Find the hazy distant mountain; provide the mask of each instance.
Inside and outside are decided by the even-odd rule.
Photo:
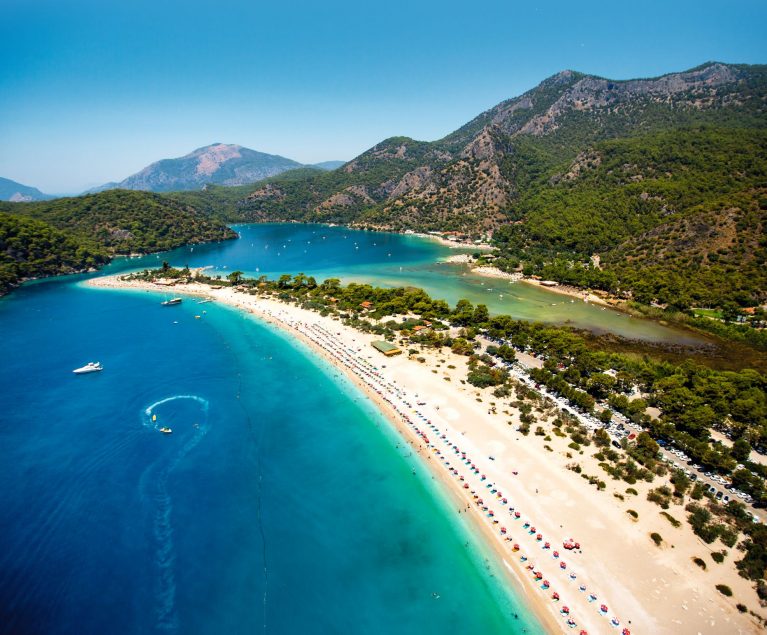
[[[51,196],[43,193],[36,188],[24,185],[9,179],[0,177],[0,200],[15,202],[26,202],[52,199]]]
[[[249,184],[294,168],[303,167],[300,163],[281,156],[262,153],[239,145],[217,143],[194,150],[189,154],[179,158],[161,160],[151,164],[139,172],[118,183],[112,183],[90,190],[91,192],[117,188],[161,192],[199,189],[208,183],[231,186]]]
[[[326,161],[314,164],[309,167],[314,167],[320,169],[328,171],[332,171],[344,165],[345,161],[332,161]]]

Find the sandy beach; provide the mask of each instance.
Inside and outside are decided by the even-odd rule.
[[[521,272],[507,272],[491,265],[474,265],[475,260],[471,254],[457,254],[446,257],[442,262],[457,264],[465,264],[469,266],[472,273],[491,278],[509,280],[543,288],[550,292],[605,306],[611,306],[619,309],[622,301],[617,300],[610,302],[600,296],[583,289],[567,285],[546,286],[542,285],[540,280],[524,276]]]
[[[731,551],[723,564],[717,564],[709,557],[713,548],[698,539],[684,520],[684,508],[673,504],[667,512],[683,523],[677,528],[661,515],[659,506],[646,500],[646,491],[667,481],[634,484],[637,495],[629,494],[626,482],[612,480],[599,466],[594,445],[576,451],[569,447],[570,439],[549,434],[554,410],[534,413],[545,434],[524,436],[517,431],[519,412],[503,399],[464,383],[466,358],[448,351],[423,350],[416,356],[383,357],[369,345],[377,337],[346,327],[339,320],[274,300],[243,293],[231,287],[215,288],[196,283],[173,286],[173,294],[203,297],[238,308],[287,332],[342,371],[377,404],[403,438],[418,452],[455,504],[455,514],[465,514],[497,559],[516,595],[522,598],[548,632],[621,633],[623,629],[646,634],[754,633],[763,631],[751,616],[737,612],[736,601],[763,615],[751,584],[738,576],[732,562],[739,556]],[[165,286],[104,276],[86,281],[87,286],[168,294]],[[585,474],[594,475],[607,482],[606,490],[600,491],[567,466],[577,463]],[[734,596],[726,599],[714,588],[717,583],[731,586]],[[658,548],[649,537],[650,532],[660,532],[664,541]],[[705,571],[691,561],[696,557],[705,559]],[[564,548],[571,539],[579,548]]]

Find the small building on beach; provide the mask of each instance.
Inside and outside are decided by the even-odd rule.
[[[374,348],[386,356],[389,357],[400,354],[403,351],[393,344],[386,341],[373,341],[371,344]]]

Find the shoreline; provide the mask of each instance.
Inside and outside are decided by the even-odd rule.
[[[448,500],[462,505],[458,513],[470,516],[466,526],[493,557],[512,593],[548,632],[569,632],[562,606],[569,606],[578,629],[594,633],[616,632],[605,613],[598,612],[585,593],[586,584],[621,620],[617,633],[625,626],[647,633],[706,632],[704,625],[712,625],[710,611],[721,610],[729,624],[723,626],[718,613],[716,624],[737,633],[754,632],[753,627],[731,623],[739,617],[725,601],[710,592],[699,597],[699,613],[691,623],[682,624],[675,610],[688,611],[687,603],[698,603],[699,571],[683,571],[676,556],[673,563],[664,563],[673,552],[650,552],[645,531],[642,540],[635,527],[630,541],[606,548],[601,532],[622,522],[631,524],[622,510],[591,508],[605,494],[574,492],[562,500],[566,488],[583,488],[583,480],[570,470],[560,474],[545,462],[551,455],[535,447],[532,435],[519,444],[512,426],[495,427],[502,422],[474,397],[476,389],[456,385],[463,368],[447,373],[402,356],[391,358],[368,355],[371,336],[294,305],[239,292],[234,288],[211,289],[206,285],[194,283],[173,286],[173,294],[212,298],[257,317],[301,342],[313,353],[336,368],[371,400],[399,435],[419,456]],[[572,568],[560,569],[557,562],[520,523],[527,518],[534,518],[541,532],[557,549],[561,537],[579,536],[585,547],[579,553],[564,552],[561,558],[578,569],[578,583]],[[82,283],[92,287],[167,293],[170,289],[149,283],[121,281],[116,277],[100,277]],[[552,585],[543,590],[527,565],[541,559],[540,569]],[[487,463],[489,452],[504,463],[518,465],[526,479],[520,480],[494,459]],[[529,511],[519,520],[498,514],[511,511],[511,504]],[[663,566],[660,574],[647,570],[647,555]],[[477,473],[470,473],[462,456],[476,458]],[[415,389],[427,405],[416,411],[412,394]],[[588,505],[589,514],[572,515],[573,505]],[[495,482],[496,499],[483,502],[481,496],[493,498],[485,483]],[[636,500],[630,502],[645,515],[649,502]],[[630,575],[642,578],[641,588],[622,578]],[[551,602],[550,595],[556,589],[562,593],[562,602]],[[510,492],[511,503],[500,502],[501,491]],[[519,552],[511,550],[511,534],[521,547]],[[427,357],[453,358],[450,353],[440,352]],[[683,587],[681,595],[674,587],[673,577]],[[553,490],[539,497],[538,486]],[[528,562],[519,562],[521,552],[530,555]],[[632,549],[637,552],[628,557],[623,550]],[[668,526],[658,525],[660,530],[668,534]],[[684,556],[681,543],[676,555]],[[651,614],[645,602],[653,604]]]
[[[340,372],[369,399],[398,436],[419,456],[423,466],[436,481],[447,501],[469,505],[473,503],[441,470],[437,470],[431,462],[431,455],[422,447],[422,439],[403,423],[396,410],[356,375],[305,334],[289,326],[271,313],[247,306],[230,298],[222,303],[256,317],[275,328],[285,335],[294,337],[312,353]],[[519,602],[534,615],[536,620],[550,633],[567,632],[549,612],[539,605],[539,600],[524,583],[525,579],[519,576],[507,559],[508,554],[499,548],[492,532],[472,514],[468,514],[469,522],[475,538],[484,549],[496,557],[495,569],[512,583],[512,593]],[[120,276],[110,276],[87,280],[83,283],[88,287],[157,293],[167,292],[169,288],[150,284],[132,283],[114,284],[112,280]],[[175,285],[172,289],[179,295],[208,298],[214,295],[212,290],[201,285]]]

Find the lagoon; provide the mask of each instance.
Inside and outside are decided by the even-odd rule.
[[[284,273],[313,275],[320,281],[329,277],[338,277],[344,282],[360,282],[389,287],[409,285],[425,289],[432,297],[447,300],[452,306],[461,298],[487,305],[492,313],[507,314],[519,319],[570,325],[599,333],[612,332],[630,339],[693,345],[702,341],[691,332],[663,325],[650,320],[633,317],[612,309],[591,304],[527,284],[473,274],[466,265],[444,262],[447,257],[468,250],[452,248],[433,240],[411,235],[353,230],[343,227],[312,224],[270,224],[233,225],[240,236],[239,240],[184,247],[164,254],[117,261],[105,269],[103,273],[157,266],[166,259],[172,266],[211,267],[212,271],[223,276],[237,269],[249,276],[265,275],[272,279]]]

